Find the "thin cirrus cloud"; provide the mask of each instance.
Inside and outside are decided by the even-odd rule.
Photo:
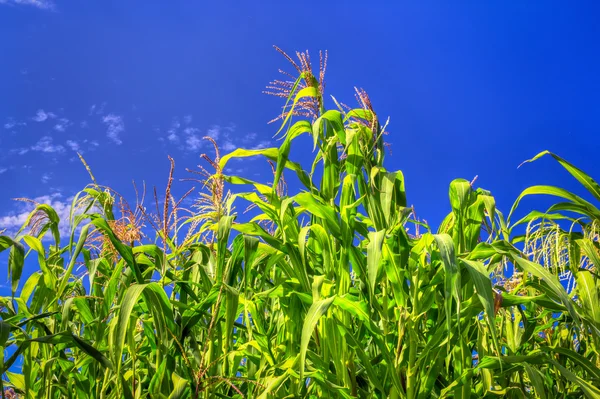
[[[72,151],[79,151],[80,149],[80,144],[73,140],[68,140],[67,139],[66,144]]]
[[[84,139],[83,141],[79,142],[75,140],[67,140],[65,143],[68,148],[74,152],[78,152],[82,154],[88,151],[93,150],[100,145],[96,140],[92,140]]]
[[[60,153],[65,151],[65,147],[59,144],[54,144],[52,137],[48,136],[44,136],[33,146],[31,148],[32,151],[37,151],[45,153]]]
[[[48,0],[0,0],[0,5],[4,4],[5,5],[12,5],[31,6],[40,9],[45,10],[52,11],[56,9],[55,2]]]
[[[91,106],[90,107],[88,115],[91,116],[95,114],[96,115],[101,115],[104,111],[105,105],[106,107],[106,102],[101,103],[100,105],[94,104]]]
[[[269,147],[273,144],[270,141],[266,140],[262,141],[261,141],[257,144],[250,149],[264,149]]]
[[[186,149],[190,151],[197,151],[203,146],[204,142],[199,135],[200,129],[192,127],[188,127],[183,130],[185,137]]]
[[[252,149],[262,149],[270,147],[272,145],[271,141],[263,140],[255,144],[257,137],[257,133],[250,133],[246,134],[242,137],[235,137],[236,126],[233,123],[226,126],[215,124],[211,126],[202,134],[200,129],[192,126],[187,126],[180,130],[182,126],[181,119],[185,125],[189,125],[192,121],[192,115],[187,115],[182,118],[174,117],[169,128],[164,136],[158,138],[159,140],[168,142],[179,145],[180,149],[187,152],[201,150],[206,144],[205,137],[208,137],[217,142],[220,149],[229,152],[234,150],[240,146]]]
[[[41,182],[45,184],[47,184],[52,178],[52,173],[43,173],[41,178]]]
[[[56,124],[55,123],[54,129],[59,132],[65,132],[69,126],[70,127],[73,124],[69,119],[65,118],[60,118]]]
[[[107,129],[106,133],[108,138],[118,145],[122,144],[122,140],[120,138],[120,134],[125,131],[125,125],[122,116],[116,115],[111,113],[107,115],[102,118],[103,123],[107,125]]]
[[[43,122],[49,119],[53,119],[56,118],[56,114],[55,114],[51,112],[47,112],[42,109],[39,109],[36,114],[32,119],[33,120],[37,122]]]
[[[238,147],[230,141],[225,141],[221,146],[221,148],[225,151],[231,151],[236,149]]]
[[[167,132],[167,139],[172,142],[178,142],[179,140],[178,129],[180,128],[181,124],[179,121],[179,119],[175,117],[172,122],[170,127]]]
[[[6,129],[12,129],[18,126],[25,126],[28,124],[25,122],[21,122],[17,121],[12,118],[8,118],[6,123],[2,126]]]
[[[36,204],[48,204],[55,210],[61,222],[59,224],[59,230],[62,236],[69,234],[69,220],[72,201],[73,197],[66,198],[59,192],[55,192],[50,194],[41,196],[34,198],[30,201],[25,202],[21,201],[17,202],[15,210],[0,216],[0,231],[6,230],[5,234],[14,234],[24,225],[29,215],[35,208]],[[47,239],[52,235],[48,234],[44,237]],[[43,180],[45,175],[41,175]]]
[[[179,146],[180,149],[187,152],[192,151],[196,151],[204,147],[206,143],[204,137],[209,137],[216,141],[220,138],[229,139],[228,132],[234,132],[234,126],[232,125],[225,127],[218,125],[212,125],[203,135],[200,128],[190,126],[193,119],[192,115],[186,115],[182,117],[173,117],[168,129],[164,135],[158,138],[161,141],[165,141]]]

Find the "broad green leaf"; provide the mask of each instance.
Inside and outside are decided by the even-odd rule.
[[[309,309],[303,322],[300,352],[300,381],[302,384],[304,380],[305,366],[306,352],[308,348],[309,342],[313,334],[313,332],[319,319],[325,314],[335,299],[335,297],[331,297],[314,302]]]
[[[379,268],[381,264],[383,239],[384,241],[386,230],[381,230],[381,231],[369,233],[369,243],[367,249],[367,268],[370,291],[372,295],[375,293],[375,288],[377,281],[377,277],[379,272]]]
[[[522,164],[532,162],[546,155],[550,155],[557,161],[574,177],[598,200],[600,201],[600,185],[593,179],[583,171],[557,155],[548,151],[542,151],[532,158],[523,162]]]

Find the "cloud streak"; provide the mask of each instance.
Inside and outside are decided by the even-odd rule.
[[[39,109],[36,114],[32,119],[33,120],[37,122],[43,122],[49,119],[57,118],[55,114],[51,112],[47,112],[42,109]]]
[[[169,134],[167,135],[167,139],[172,142],[177,142],[179,141],[178,130],[181,125],[178,119],[179,118],[174,118],[171,125],[170,129],[166,132]]]
[[[118,145],[122,144],[122,140],[120,138],[120,134],[125,131],[125,127],[124,122],[122,117],[114,114],[108,114],[101,119],[107,126],[107,131],[106,133],[108,138]]]
[[[53,1],[47,0],[0,0],[0,4],[12,5],[16,5],[31,6],[39,9],[51,11],[55,10],[56,7]]]
[[[73,124],[69,119],[65,118],[60,118],[58,122],[55,124],[54,129],[57,131],[62,132],[66,131],[67,128]]]
[[[46,153],[60,153],[65,151],[65,149],[62,145],[58,144],[53,144],[53,139],[49,136],[43,136],[33,147],[32,145],[31,150]]]
[[[61,222],[59,224],[59,230],[62,236],[68,235],[69,231],[69,220],[71,205],[73,197],[66,198],[60,193],[57,192],[34,198],[33,201],[38,204],[49,204],[56,212]],[[17,208],[13,211],[0,217],[0,231],[6,229],[6,234],[13,235],[22,227],[30,213],[35,209],[35,204],[28,202],[18,202]],[[50,234],[46,234],[45,238],[50,238]]]
[[[26,126],[26,123],[24,122],[20,122],[16,121],[12,118],[8,118],[6,123],[4,124],[4,128],[7,129],[11,129],[18,126]]]

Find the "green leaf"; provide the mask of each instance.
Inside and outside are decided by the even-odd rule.
[[[7,236],[0,236],[0,253],[9,248],[10,248],[8,267],[9,277],[11,281],[12,294],[13,298],[18,287],[24,264],[25,253],[23,245]]]
[[[495,319],[494,304],[495,296],[492,287],[492,283],[488,272],[483,263],[464,259],[461,261],[469,273],[473,281],[478,296],[484,308],[487,319],[488,325],[490,329],[497,354],[500,355],[500,346],[497,335]]]
[[[561,302],[567,309],[572,318],[577,322],[579,321],[579,317],[574,307],[573,302],[569,297],[559,280],[543,267],[533,262],[519,257],[515,257],[514,260],[518,267],[525,272],[530,273],[545,282],[555,296],[559,298]]]
[[[600,200],[600,185],[593,179],[583,171],[557,155],[548,151],[542,151],[532,158],[523,162],[522,164],[532,162],[546,155],[550,155],[557,161],[574,177],[598,200]]]
[[[30,339],[29,342],[36,342],[54,344],[66,344],[70,347],[76,347],[93,358],[105,367],[112,370],[113,366],[110,360],[103,355],[100,351],[84,340],[69,332],[62,332],[56,334]]]
[[[370,291],[372,295],[375,293],[375,287],[376,283],[382,256],[382,247],[386,232],[383,230],[376,232],[369,232],[369,243],[367,247],[367,268]]]
[[[549,195],[569,200],[576,205],[591,218],[596,219],[600,219],[600,211],[589,202],[570,192],[561,188],[551,186],[539,185],[537,186],[532,186],[525,189],[519,196],[513,205],[510,212],[508,220],[510,221],[512,215],[522,199],[527,196],[532,195]]]
[[[312,304],[308,311],[303,324],[302,331],[300,351],[300,383],[303,384],[304,379],[306,352],[312,335],[318,321],[327,311],[335,299],[335,296],[317,301]]]
[[[433,237],[438,247],[442,261],[444,266],[445,276],[444,288],[445,292],[444,306],[446,311],[447,325],[448,330],[451,331],[452,298],[454,298],[456,302],[458,320],[460,317],[460,302],[461,304],[460,291],[461,281],[458,267],[456,260],[454,249],[454,244],[452,238],[447,234],[435,234]]]

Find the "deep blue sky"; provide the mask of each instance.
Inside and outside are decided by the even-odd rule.
[[[449,209],[447,191],[452,178],[479,176],[478,185],[491,190],[506,213],[521,190],[530,185],[544,183],[578,190],[568,175],[548,159],[516,170],[520,163],[545,148],[554,151],[599,178],[598,158],[600,125],[600,43],[599,6],[597,2],[507,1],[409,2],[234,2],[188,2],[0,0],[0,227],[14,228],[23,218],[23,205],[10,200],[15,197],[43,198],[67,210],[66,200],[90,181],[85,170],[76,158],[74,150],[82,151],[99,181],[131,195],[131,180],[163,188],[168,171],[167,153],[177,159],[177,178],[189,177],[184,168],[194,168],[206,146],[200,148],[196,139],[210,133],[227,149],[267,145],[279,126],[265,124],[278,113],[281,100],[260,94],[269,80],[278,77],[277,68],[289,69],[284,59],[271,48],[274,43],[289,52],[308,49],[317,61],[319,48],[329,50],[327,93],[348,104],[353,101],[353,86],[366,88],[381,118],[391,116],[390,137],[394,154],[386,159],[388,168],[404,170],[409,202],[415,205],[419,216],[436,226]],[[271,176],[261,160],[233,164],[239,174],[266,182]],[[308,163],[310,146],[292,149],[292,159]],[[523,212],[543,203],[533,200],[523,203]],[[181,182],[176,190],[186,191],[192,183]]]

